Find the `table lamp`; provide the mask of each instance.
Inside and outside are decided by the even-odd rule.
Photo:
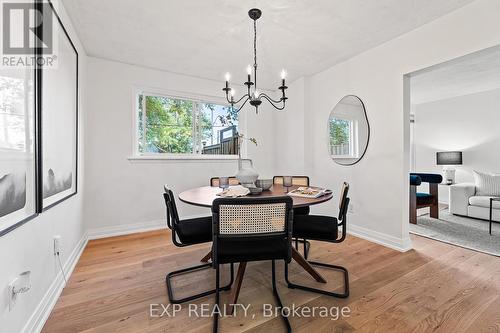
[[[451,186],[455,181],[455,168],[451,167],[454,165],[462,165],[462,151],[452,151],[450,152],[436,152],[436,165],[443,165],[443,173],[444,183]]]

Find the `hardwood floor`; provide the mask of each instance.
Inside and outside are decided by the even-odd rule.
[[[348,267],[350,275],[350,298],[338,299],[286,288],[283,276],[283,264],[277,264],[278,287],[284,306],[331,307],[350,307],[350,316],[334,320],[330,317],[289,318],[295,332],[500,332],[500,258],[457,247],[416,236],[412,237],[414,250],[402,253],[349,235],[343,244],[312,243],[311,258]],[[212,332],[212,318],[189,317],[188,303],[174,317],[150,317],[150,304],[168,304],[164,275],[169,271],[196,264],[207,253],[208,245],[178,248],[172,245],[169,230],[144,233],[90,241],[42,332],[183,332]],[[285,332],[281,318],[264,318],[262,304],[274,304],[271,287],[270,262],[248,263],[239,298],[240,304],[251,304],[246,318],[240,309],[235,316],[221,319],[220,332]],[[203,290],[214,285],[214,270],[208,269],[176,280],[176,286],[179,296]],[[313,281],[297,264],[292,264],[291,279],[298,282],[324,287],[330,290],[340,288],[341,274],[323,269],[318,269],[329,282],[325,286]],[[192,304],[213,304],[213,296],[209,296]],[[231,292],[223,292],[222,300],[227,301]]]

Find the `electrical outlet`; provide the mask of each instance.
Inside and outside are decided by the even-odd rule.
[[[60,253],[61,249],[61,236],[59,235],[55,235],[53,239],[54,241],[54,255],[58,255]]]

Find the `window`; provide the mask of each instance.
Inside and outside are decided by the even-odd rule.
[[[353,158],[357,157],[357,146],[356,137],[357,125],[355,121],[351,120],[344,119],[338,118],[330,118],[329,128],[330,142],[330,153],[333,157],[342,158]]]
[[[166,154],[238,155],[238,124],[237,113],[228,106],[197,100],[176,98],[155,94],[139,93],[137,100],[137,114],[138,118],[137,153],[141,155]]]

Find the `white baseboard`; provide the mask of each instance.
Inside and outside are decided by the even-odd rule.
[[[159,220],[141,223],[115,226],[92,229],[88,230],[82,237],[66,261],[63,266],[67,279],[69,279],[79,259],[89,240],[135,233],[161,229],[166,228],[166,224],[165,220]],[[65,286],[64,280],[61,272],[58,272],[54,280],[38,305],[21,332],[26,333],[36,333],[41,332],[45,323],[49,316]]]
[[[21,332],[26,333],[36,333],[41,332],[45,323],[56,303],[65,285],[65,283],[61,272],[59,271],[54,280],[31,316]],[[64,264],[63,268],[67,279],[69,279],[87,243],[87,236],[84,232],[84,234]]]
[[[350,224],[347,228],[347,233],[360,238],[391,248],[403,252],[405,252],[413,248],[412,247],[411,241],[408,234],[407,238],[402,239],[382,233],[373,230]]]
[[[124,224],[120,225],[89,229],[87,232],[88,240],[98,239],[103,238],[117,236],[125,235],[135,233],[157,230],[167,228],[166,224],[166,220],[157,220],[151,221],[132,224]]]

